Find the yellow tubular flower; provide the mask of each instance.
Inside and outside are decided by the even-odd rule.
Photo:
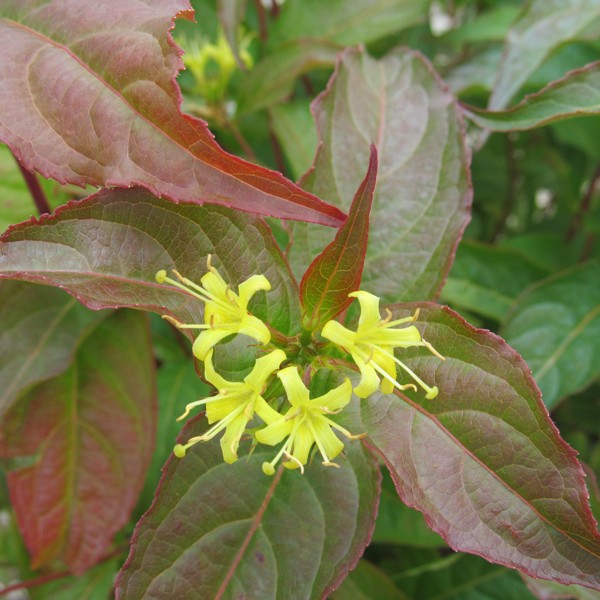
[[[338,412],[349,403],[352,393],[352,387],[348,378],[341,385],[327,393],[311,400],[309,396],[309,391],[302,381],[295,366],[280,370],[277,374],[284,386],[288,399],[292,406],[285,415],[270,416],[263,420],[269,423],[267,427],[256,432],[255,437],[261,444],[276,445],[287,437],[286,442],[272,461],[263,463],[263,471],[268,475],[273,475],[275,465],[283,455],[289,460],[283,463],[286,468],[299,468],[303,471],[313,444],[317,445],[326,466],[339,466],[331,462],[342,450],[344,445],[334,433],[332,429],[337,429],[350,439],[357,439],[364,436],[353,436],[345,429],[326,416]]]
[[[402,385],[396,381],[398,366],[410,375],[415,382],[425,390],[427,399],[434,399],[439,392],[436,386],[430,387],[425,383],[410,369],[394,355],[394,348],[406,348],[414,346],[424,346],[439,358],[444,359],[429,343],[422,339],[420,332],[414,325],[398,328],[394,327],[415,321],[419,311],[412,316],[392,321],[391,313],[384,319],[380,318],[379,297],[364,291],[357,291],[348,295],[359,300],[361,312],[356,332],[349,330],[336,321],[332,320],[326,323],[322,331],[322,336],[350,353],[361,374],[360,384],[353,390],[358,397],[366,398],[380,387],[382,393],[387,394],[391,393],[395,387],[401,391],[410,388],[417,390],[413,383]]]
[[[248,423],[256,414],[267,423],[280,417],[279,413],[270,407],[262,396],[269,378],[287,357],[282,350],[276,350],[256,360],[253,370],[245,378],[243,382],[231,382],[226,380],[215,371],[212,362],[213,349],[206,354],[205,367],[205,378],[220,391],[217,395],[188,404],[185,411],[177,420],[185,419],[192,409],[201,405],[206,405],[206,413],[209,424],[216,423],[204,435],[191,438],[185,445],[177,444],[174,449],[174,454],[180,458],[184,456],[188,448],[200,441],[209,441],[223,430],[226,430],[220,441],[224,460],[228,463],[236,462],[240,440]]]
[[[271,289],[271,285],[264,275],[253,275],[238,286],[238,294],[234,293],[211,262],[211,255],[208,255],[207,262],[208,272],[201,279],[201,287],[174,271],[178,281],[169,278],[164,270],[157,273],[156,278],[158,283],[166,282],[191,294],[205,303],[204,316],[204,324],[183,324],[170,317],[163,317],[180,329],[200,329],[204,330],[196,339],[193,345],[193,353],[200,360],[205,360],[209,350],[226,337],[233,334],[244,334],[264,344],[268,344],[271,338],[269,329],[261,320],[248,313],[248,304],[253,295],[258,291]]]

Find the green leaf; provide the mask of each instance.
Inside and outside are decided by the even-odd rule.
[[[114,559],[98,565],[80,575],[72,577],[65,577],[49,583],[33,587],[29,591],[29,599],[34,600],[107,600],[111,595],[115,575],[118,570],[118,563]]]
[[[296,79],[304,73],[308,71],[319,67],[332,66],[342,46],[327,41],[298,39],[269,54],[244,76],[238,94],[238,114],[242,115],[275,105],[286,99],[292,91]]]
[[[32,567],[37,568],[59,560],[77,575],[83,573],[106,555],[114,536],[127,522],[141,490],[154,443],[155,415],[154,366],[147,323],[143,315],[130,311],[121,311],[102,321],[80,346],[73,364],[60,375],[35,387],[23,395],[4,419],[0,447],[1,455],[8,460],[7,479],[12,503],[21,532],[32,558]]]
[[[360,183],[369,152],[369,142],[374,141],[379,153],[379,172],[371,216],[371,236],[363,273],[362,287],[389,301],[433,297],[439,292],[452,261],[452,255],[469,217],[471,195],[468,169],[469,157],[465,146],[461,118],[452,96],[440,83],[430,66],[420,54],[398,48],[378,62],[359,50],[351,50],[343,54],[327,90],[316,103],[314,110],[322,142],[314,167],[304,178],[303,185],[311,190],[324,192],[335,205],[347,207]],[[334,237],[323,228],[302,225],[292,227],[295,243],[290,250],[290,259],[296,273],[301,273]]]
[[[595,262],[565,272],[561,272],[532,286],[519,297],[504,323],[503,334],[507,340],[526,360],[541,390],[545,405],[551,408],[560,400],[586,387],[600,375],[600,265]]]
[[[311,167],[318,144],[317,134],[315,124],[310,111],[308,100],[302,99],[288,103],[273,106],[270,111],[271,120],[274,132],[290,165],[294,178],[298,179]]]
[[[532,283],[547,276],[549,271],[541,268],[531,261],[523,254],[517,251],[498,248],[466,240],[459,245],[454,264],[442,293],[443,302],[501,321],[519,294]]]
[[[376,598],[378,600],[408,600],[409,597],[404,595],[396,586],[390,577],[384,572],[371,563],[366,560],[361,559],[356,567],[343,582],[340,588],[331,596],[331,600],[372,600]]]
[[[272,291],[256,299],[252,306],[253,313],[285,333],[298,327],[300,314],[297,286],[282,255],[263,220],[224,207],[179,205],[155,197],[140,189],[106,190],[87,199],[60,209],[51,217],[21,224],[3,236],[0,245],[0,276],[60,286],[91,308],[130,307],[171,315],[186,323],[202,323],[202,302],[172,286],[156,284],[156,270],[175,268],[193,281],[198,281],[206,271],[206,255],[215,255],[215,264],[229,283],[235,285],[255,274],[264,273],[272,285]]]
[[[185,411],[186,405],[203,397],[209,396],[212,388],[201,380],[195,370],[192,358],[166,364],[160,368],[157,375],[158,403],[158,416],[155,448],[147,475],[143,491],[141,495],[141,503],[145,510],[149,507],[156,490],[161,474],[161,469],[171,454],[182,425],[175,420]]]
[[[215,203],[265,215],[308,220],[337,227],[345,215],[284,178],[281,174],[247,162],[224,151],[214,139],[205,122],[180,112],[181,94],[175,79],[182,66],[180,51],[170,35],[174,16],[191,19],[193,13],[187,0],[157,0],[150,2],[51,0],[40,8],[38,0],[12,0],[0,3],[0,80],[3,86],[0,101],[0,138],[11,148],[24,167],[65,184],[126,187],[137,185],[176,202]]]
[[[350,2],[343,0],[287,0],[282,7],[280,15],[271,30],[269,40],[271,49],[291,40],[316,38],[347,46],[363,43],[364,44],[413,26],[427,20],[429,0],[354,0]]]
[[[537,93],[527,96],[519,104],[508,110],[498,111],[488,111],[471,106],[464,106],[465,114],[474,122],[481,127],[495,131],[511,131],[532,129],[553,122],[579,116],[600,114],[600,61],[568,73],[561,79],[552,83]]]
[[[423,600],[436,600],[440,598],[451,600],[534,600],[518,574],[497,565],[490,564],[479,557],[458,554],[454,554],[440,560],[398,574],[393,578],[399,588],[405,592],[408,597]]]
[[[362,405],[362,430],[369,434],[369,443],[380,452],[390,470],[400,496],[406,504],[423,512],[429,525],[455,549],[479,555],[490,561],[515,568],[536,577],[600,589],[600,538],[589,505],[583,470],[575,458],[576,452],[561,439],[544,406],[527,366],[518,354],[497,336],[485,330],[477,330],[448,308],[424,304],[416,323],[422,334],[446,359],[442,361],[421,348],[408,349],[401,354],[402,361],[430,385],[438,385],[439,394],[434,400],[426,400],[421,393],[407,391],[404,396],[373,394]],[[418,304],[395,307],[393,319],[411,315]]]
[[[214,441],[194,445],[182,460],[172,459],[167,463],[155,504],[136,527],[130,555],[117,580],[117,598],[123,600],[172,597],[181,600],[216,597],[261,599],[288,598],[299,600],[325,597],[356,563],[370,537],[379,493],[378,466],[358,441],[348,443],[339,469],[325,468],[317,460],[306,467],[305,474],[281,468],[272,479],[262,474],[261,463],[273,456],[273,450],[260,445],[252,455],[231,465],[223,463],[219,443]],[[203,431],[203,426],[198,420],[185,426],[186,439]]]
[[[530,0],[523,8],[521,14],[508,33],[503,56],[489,104],[489,109],[496,110],[504,108],[529,77],[542,63],[554,48],[580,35],[589,27],[591,40],[596,37],[600,26],[600,6],[596,0]]]
[[[359,289],[363,267],[369,236],[369,219],[376,182],[378,164],[376,147],[372,145],[368,169],[364,179],[356,193],[346,220],[339,229],[334,239],[312,263],[307,270],[300,284],[300,296],[304,314],[304,326],[310,330],[316,330],[347,308],[352,301],[348,294]]]
[[[58,375],[66,370],[72,363],[78,346],[100,322],[110,315],[111,311],[93,312],[83,307],[74,299],[60,290],[14,281],[1,281],[0,289],[0,416],[4,415],[12,406],[20,393],[35,385]]]

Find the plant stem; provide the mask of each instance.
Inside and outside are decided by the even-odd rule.
[[[40,576],[36,578],[10,585],[0,590],[0,596],[6,595],[13,591],[35,587],[62,578],[72,575],[69,571],[63,571],[58,573],[52,573]]]
[[[574,238],[578,231],[585,215],[589,210],[591,206],[594,194],[600,180],[600,165],[596,168],[585,194],[582,199],[579,209],[572,220],[566,235],[566,239],[567,243],[571,242]]]
[[[268,35],[266,12],[261,0],[256,0],[254,1],[257,12],[259,23],[259,36],[262,43],[266,42]]]
[[[49,214],[52,212],[50,206],[43,190],[35,174],[30,172],[22,166],[18,159],[13,155],[33,198],[35,204],[39,214]]]

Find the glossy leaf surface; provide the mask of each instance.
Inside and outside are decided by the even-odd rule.
[[[442,302],[500,321],[505,315],[521,292],[532,283],[545,277],[549,271],[537,265],[523,253],[515,250],[503,249],[465,240],[459,246],[454,264],[442,293]]]
[[[18,524],[32,557],[32,566],[36,568],[57,560],[65,564],[75,573],[82,573],[106,556],[114,535],[128,520],[142,486],[154,443],[155,414],[154,367],[146,318],[139,313],[122,311],[107,318],[91,333],[79,348],[73,364],[60,375],[35,387],[20,398],[5,420],[0,441],[0,452],[8,461],[7,481]]]
[[[541,388],[544,401],[548,407],[554,406],[557,401],[584,388],[600,376],[600,264],[593,262],[585,266],[561,273],[540,282],[519,297],[504,323],[503,334],[507,340],[525,359],[532,370],[537,383]]]
[[[94,312],[84,308],[77,301],[60,290],[14,281],[1,281],[0,289],[0,415],[4,415],[21,393],[30,387],[64,372],[74,360],[77,347],[88,334],[104,319],[109,315],[110,311]]]
[[[182,460],[172,458],[168,464],[154,505],[136,527],[130,556],[117,581],[117,596],[120,600],[157,599],[172,596],[182,600],[202,598],[293,598],[298,600],[325,597],[357,562],[372,531],[379,490],[378,468],[372,456],[357,442],[345,445],[346,458],[339,460],[341,469],[325,468],[317,460],[306,468],[304,477],[297,471],[283,470],[270,479],[262,473],[261,463],[273,456],[273,450],[260,445],[250,457],[243,457],[231,466],[223,463],[219,443],[195,444]],[[203,429],[197,420],[196,427],[185,427],[186,439]]]
[[[596,0],[532,0],[523,6],[521,13],[509,31],[505,43],[504,50],[493,91],[489,103],[489,108],[495,110],[504,108],[529,77],[542,63],[554,48],[580,35],[589,27],[591,39],[596,39],[600,25],[600,6]]]
[[[311,330],[317,329],[336,316],[349,306],[353,299],[347,296],[360,288],[361,278],[369,237],[369,219],[376,182],[378,161],[376,147],[372,145],[368,169],[364,179],[355,195],[346,220],[338,230],[335,238],[311,264],[307,270],[300,284],[300,296],[304,314],[304,325]]]
[[[388,465],[401,497],[407,504],[424,512],[428,524],[455,549],[480,555],[488,560],[518,569],[533,576],[600,589],[600,536],[589,507],[583,472],[572,449],[560,438],[543,405],[528,368],[518,354],[499,338],[487,331],[474,329],[451,310],[433,305],[423,305],[417,323],[423,335],[447,360],[442,361],[423,350],[412,349],[402,353],[402,360],[428,383],[439,387],[439,395],[433,400],[425,400],[422,394],[412,393],[406,397],[374,395],[362,404],[362,425]],[[408,305],[394,312],[394,319],[414,312],[415,305]]]
[[[394,50],[378,62],[359,50],[352,50],[343,55],[326,91],[313,107],[322,142],[313,170],[306,175],[302,185],[316,193],[325,193],[330,200],[341,207],[348,207],[361,180],[368,160],[370,142],[374,141],[379,153],[378,181],[371,214],[371,231],[378,232],[371,237],[363,272],[363,288],[389,301],[432,298],[439,292],[452,261],[454,250],[468,221],[471,195],[468,171],[469,156],[464,144],[461,117],[451,95],[439,81],[429,64],[419,54],[404,50]],[[302,224],[293,228],[296,244],[291,248],[290,259],[296,273],[303,273],[312,260],[333,238],[330,231]]]
[[[139,190],[107,190],[78,203],[72,203],[38,224],[34,221],[16,226],[1,239],[0,250],[0,276],[41,282],[62,287],[92,309],[124,306],[171,314],[185,323],[201,322],[203,304],[190,295],[170,286],[156,284],[156,270],[175,268],[193,281],[198,281],[206,271],[206,256],[210,253],[227,281],[235,285],[253,275],[262,273],[269,279],[273,290],[252,304],[253,313],[285,332],[299,323],[298,292],[282,256],[264,222],[260,219],[221,207],[201,207],[193,205],[176,205]]]
[[[342,584],[339,590],[334,593],[330,600],[373,600],[375,597],[378,600],[408,600],[409,597],[402,593],[395,585],[392,579],[384,572],[371,563],[365,560],[360,560],[356,569],[352,571]]]
[[[182,65],[179,51],[168,32],[175,15],[191,19],[192,14],[188,0],[149,0],[132,3],[108,0],[81,8],[79,0],[43,2],[39,0],[6,0],[0,9],[0,139],[9,145],[25,167],[64,183],[127,187],[136,184],[176,202],[217,203],[248,211],[294,219],[302,219],[337,226],[343,218],[343,213],[302,190],[279,174],[244,161],[223,151],[215,142],[205,122],[180,113],[181,94],[174,80]]]
[[[471,120],[481,127],[495,131],[511,131],[532,129],[556,121],[579,116],[600,114],[600,61],[569,73],[564,78],[552,83],[539,92],[528,96],[516,106],[504,111],[488,111],[469,106],[465,107],[466,114]]]

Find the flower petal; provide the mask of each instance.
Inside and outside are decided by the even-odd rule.
[[[206,414],[209,424],[224,419],[241,406],[246,407],[252,399],[254,392],[250,387],[245,384],[238,384],[237,389],[231,387],[225,391],[228,392],[223,395],[221,400],[207,404],[206,407]]]
[[[267,403],[260,395],[256,400],[255,405],[255,412],[265,423],[270,424],[282,418],[282,415],[270,406]]]
[[[196,339],[193,344],[192,349],[194,356],[200,360],[204,361],[209,351],[222,340],[236,332],[226,329],[209,329],[202,332]]]
[[[204,362],[204,375],[208,382],[212,384],[218,390],[222,390],[226,388],[230,382],[229,382],[222,377],[215,371],[214,366],[212,361],[214,353],[213,349],[209,349],[205,355]]]
[[[297,407],[307,405],[309,401],[309,391],[301,380],[296,366],[291,366],[279,371],[277,375],[282,382],[285,389],[288,400],[292,406]]]
[[[407,348],[416,344],[422,341],[421,335],[418,329],[414,325],[398,329],[381,327],[369,334],[368,339],[369,342],[377,344],[403,348]]]
[[[258,341],[263,345],[268,344],[271,338],[270,332],[266,324],[256,317],[246,314],[241,317],[239,327],[237,328],[238,333],[246,335]]]
[[[228,425],[224,434],[221,438],[220,443],[224,460],[230,464],[236,461],[238,457],[237,452],[240,440],[245,430],[248,420],[244,412],[242,412]]]
[[[276,421],[275,421],[264,428],[256,432],[255,435],[256,439],[261,443],[269,445],[275,445],[277,444],[291,433],[294,424],[292,419],[286,419],[285,417],[281,417]]]
[[[228,302],[227,293],[228,295],[228,285],[217,270],[216,268],[212,267],[201,279],[201,284],[207,291],[211,295]]]
[[[359,301],[361,310],[357,333],[359,337],[364,333],[378,326],[381,319],[379,306],[380,298],[366,291],[356,291],[348,295],[351,297],[356,297]]]
[[[330,426],[324,418],[316,418],[311,420],[315,440],[325,453],[324,460],[331,460],[340,454],[345,444],[335,435]]]
[[[315,440],[313,434],[305,423],[299,426],[294,438],[293,445],[290,453],[302,465],[306,464],[311,449]]]
[[[268,291],[271,289],[271,285],[267,278],[263,275],[253,275],[248,279],[241,283],[238,287],[240,306],[246,309],[250,298],[258,291]]]
[[[352,355],[355,362],[359,368],[361,373],[361,380],[358,385],[354,388],[354,393],[361,398],[365,398],[378,389],[380,383],[380,379],[373,366],[366,362],[359,353],[355,352]]]
[[[246,376],[244,380],[247,384],[253,388],[258,395],[262,394],[263,389],[267,380],[286,358],[284,350],[277,349],[264,356],[257,359],[251,373]]]
[[[323,407],[330,411],[336,411],[341,409],[349,403],[352,395],[352,385],[349,379],[347,377],[344,382],[339,386],[330,391],[325,394],[310,401],[311,407]]]
[[[321,334],[324,338],[350,351],[353,347],[356,339],[356,333],[348,329],[335,320],[330,320],[323,327]]]

